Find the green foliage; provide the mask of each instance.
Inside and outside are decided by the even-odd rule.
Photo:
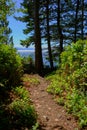
[[[75,84],[75,87],[85,89],[87,88],[87,41],[85,41],[79,40],[78,42],[74,44],[74,42],[70,47],[69,45],[61,55],[61,68],[64,75],[64,76],[68,76],[66,77],[70,76],[69,77],[68,82],[70,82],[70,87],[71,85],[74,86]]]
[[[48,92],[56,94],[61,95],[62,91],[62,87],[61,84],[58,88],[59,82],[59,81],[55,79],[53,80],[52,81],[50,85],[49,85],[47,90]]]
[[[71,113],[73,113],[79,120],[80,125],[81,127],[87,125],[87,113],[86,115],[87,111],[87,93],[85,96],[84,92],[80,91],[75,88],[73,88],[71,92],[69,92],[67,96],[67,101],[65,105],[67,109],[68,107],[68,112]]]
[[[59,105],[65,106],[64,105],[64,98],[62,97],[58,98],[55,100]]]
[[[16,96],[16,98],[8,105],[8,109],[10,112],[12,119],[12,123],[14,122],[17,128],[23,128],[21,127],[26,128],[31,128],[34,124],[35,126],[36,120],[36,113],[33,106],[31,104],[29,96],[29,92],[23,87],[22,86],[20,87],[16,87],[13,91],[13,92]]]
[[[28,1],[22,1],[21,6],[22,7],[17,10],[22,13],[23,13],[23,15],[18,17],[15,17],[16,19],[17,20],[27,23],[27,26],[24,30],[23,28],[23,32],[25,35],[29,34],[31,35],[24,40],[21,40],[21,45],[25,46],[26,47],[27,47],[31,44],[35,42],[34,39],[34,33],[31,32],[34,30],[34,16],[33,18],[34,14],[33,16],[34,8],[34,1],[29,0],[29,4]]]
[[[14,100],[9,106],[10,110],[10,112],[11,112],[13,116],[13,120],[16,119],[16,123],[15,121],[16,124],[14,124],[20,126],[23,127],[21,126],[25,127],[29,127],[35,124],[36,120],[36,117],[35,112],[33,106],[32,106],[27,102],[26,101],[21,99],[22,100],[19,99]]]
[[[39,126],[38,121],[32,128],[32,130],[40,130],[38,128]]]
[[[85,41],[83,41],[79,40],[78,42],[74,44],[74,42],[70,47],[70,45],[65,48],[65,50],[61,55],[61,60],[62,64],[61,65],[61,69],[65,69],[67,72],[67,68],[70,72],[72,72],[76,70],[74,69],[81,68],[81,66],[84,60],[84,56],[85,56],[86,56],[87,54],[85,55],[83,54],[86,52],[84,52],[86,48],[87,50],[87,42]]]
[[[38,78],[36,77],[32,77],[32,75],[29,75],[25,74],[23,78],[23,81],[29,83],[31,86],[32,84],[37,86],[40,82]]]
[[[59,71],[57,72],[53,75],[47,76],[47,78],[46,79],[51,81],[50,85],[48,86],[47,91],[54,94],[60,95],[64,92],[62,91],[65,91],[65,88],[67,92],[68,88],[68,85],[66,81],[62,76]],[[65,86],[66,84],[66,88]]]
[[[4,85],[5,87],[9,87],[13,86],[13,87],[18,84],[19,84],[20,80],[21,77],[23,72],[22,67],[21,59],[19,55],[17,53],[16,55],[16,50],[10,46],[8,45],[0,44],[0,83]]]
[[[13,40],[11,35],[10,35],[12,31],[9,27],[9,22],[7,18],[8,18],[8,16],[13,14],[14,12],[14,4],[12,0],[0,0],[0,44],[10,44],[11,43],[12,45]]]
[[[22,62],[25,74],[26,73],[31,73],[35,72],[35,68],[33,59],[29,56],[27,57],[23,57]]]
[[[5,101],[5,103],[1,98],[1,94],[0,97],[0,129],[4,129],[2,130],[6,129],[10,130],[17,129],[21,130],[24,129],[29,129],[29,130],[33,128],[34,129],[38,127],[38,124],[36,122],[37,116],[34,108],[32,104],[31,103],[29,95],[29,93],[26,88],[25,88],[21,86],[14,88],[9,92],[10,96],[11,97],[6,98]],[[6,100],[9,100],[9,102],[6,102]]]
[[[29,93],[24,87],[20,86],[21,87],[17,87],[13,89],[13,92],[21,99],[25,101],[29,101]]]
[[[58,99],[55,100],[60,104],[65,103],[66,108],[68,108],[68,111],[72,113],[78,118],[79,122],[79,123],[81,127],[87,125],[87,91],[87,41],[85,41],[79,40],[78,42],[74,43],[73,42],[71,46],[68,46],[66,47],[64,52],[61,55],[61,62],[59,70],[57,70],[56,74],[52,76],[49,76],[47,79],[51,80],[51,84],[48,87],[47,91],[58,95]]]

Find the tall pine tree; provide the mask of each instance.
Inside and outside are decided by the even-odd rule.
[[[9,44],[14,41],[12,41],[12,36],[10,37],[11,32],[12,32],[10,28],[9,29],[9,25],[8,16],[12,14],[14,9],[13,6],[14,8],[14,3],[10,0],[1,0],[0,3],[0,43],[3,44]]]
[[[34,9],[34,18],[35,32],[35,66],[38,73],[42,73],[41,72],[43,68],[42,54],[41,42],[41,38],[40,27],[39,12],[39,6],[40,8],[39,1],[40,0],[35,0],[34,6],[35,4]]]

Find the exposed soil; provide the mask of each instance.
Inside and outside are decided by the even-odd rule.
[[[48,82],[43,78],[37,75],[33,75],[31,76],[39,78],[40,82],[41,83],[37,86],[32,85],[28,85],[30,86],[29,88],[25,82],[25,84],[28,88],[30,92],[30,96],[33,103],[38,116],[38,121],[41,127],[39,130],[79,130],[79,127],[77,122],[73,116],[67,113],[63,106],[58,105],[54,100],[54,99],[53,95],[49,94],[46,90],[48,85]]]

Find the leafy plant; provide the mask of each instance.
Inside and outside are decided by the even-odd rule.
[[[64,104],[64,99],[65,98],[62,97],[58,98],[55,100],[58,104],[63,106]]]
[[[10,110],[10,111],[13,116],[11,117],[13,117],[13,121],[14,121],[16,126],[26,127],[30,128],[29,127],[35,124],[36,120],[36,116],[35,112],[34,107],[29,104],[30,103],[23,101],[25,100],[20,99],[22,100],[19,99],[14,100],[9,106]]]
[[[34,85],[38,85],[40,82],[38,78],[37,77],[33,77],[29,75],[25,74],[23,78],[23,82],[27,82]]]
[[[19,98],[24,100],[25,101],[29,101],[29,92],[22,86],[18,87],[17,86],[14,90],[13,88],[13,91]]]
[[[38,127],[39,127],[39,123],[37,122],[32,128],[32,130],[39,130]]]
[[[8,111],[10,111],[12,123],[10,124],[13,124],[20,129],[21,127],[26,128],[32,128],[33,125],[35,125],[37,116],[34,108],[31,104],[30,100],[29,93],[24,87],[20,86],[21,87],[17,87],[13,89],[13,94],[14,94],[16,95],[14,100],[8,105]]]
[[[60,95],[62,92],[62,87],[60,85],[58,88],[58,81],[54,80],[53,80],[49,86],[48,85],[47,91],[51,93]]]
[[[19,84],[20,80],[20,79],[22,75],[23,70],[22,69],[22,65],[20,56],[16,53],[16,51],[12,46],[3,44],[0,44],[0,83],[2,83],[5,87],[9,87],[14,86]]]
[[[33,57],[27,56],[29,57],[24,57],[23,56],[22,61],[24,72],[29,73],[33,73],[31,72],[35,73],[35,67],[34,62],[32,58]]]
[[[79,41],[70,45],[65,47],[65,51],[61,53],[61,62],[60,67],[56,72],[54,75],[48,76],[47,80],[51,80],[51,84],[48,87],[47,91],[51,93],[56,94],[58,95],[58,99],[56,101],[60,104],[65,103],[66,109],[68,109],[68,112],[73,113],[78,119],[81,128],[82,127],[86,125],[87,125],[87,91],[87,42],[85,39],[84,41],[80,40]],[[63,101],[64,98],[64,103]]]
[[[80,127],[87,125],[87,114],[86,116],[87,110],[87,95],[84,94],[84,92],[77,90],[79,89],[73,88],[71,93],[70,91],[67,96],[67,101],[65,105],[67,109],[68,107],[68,112],[72,113],[77,117],[79,121]]]
[[[1,129],[5,129],[5,128],[10,130],[15,129],[24,129],[29,128],[27,129],[32,129],[32,128],[34,125],[36,129],[37,124],[36,126],[37,115],[33,106],[31,103],[29,95],[29,93],[26,88],[25,88],[21,86],[15,88],[13,88],[10,93],[10,98],[7,99],[6,100],[10,99],[9,100],[9,102],[6,102],[6,105],[5,102],[1,102],[2,101],[0,97],[0,130]]]

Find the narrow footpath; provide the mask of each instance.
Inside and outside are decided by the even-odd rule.
[[[50,94],[46,91],[48,84],[48,82],[43,78],[37,75],[32,75],[35,76],[40,79],[40,84],[37,86],[32,86],[28,88],[29,90],[31,99],[33,103],[38,116],[38,121],[41,126],[40,130],[79,130],[78,124],[77,123],[73,116],[72,116],[68,114],[67,113],[64,108],[64,107],[59,105],[54,101],[53,97],[54,96]]]

